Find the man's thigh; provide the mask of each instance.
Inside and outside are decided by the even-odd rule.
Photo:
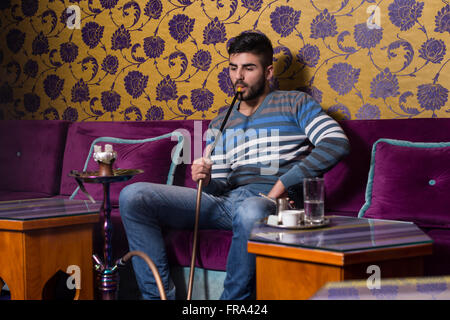
[[[196,208],[197,190],[192,188],[160,184],[146,183],[141,185],[140,190],[143,194],[143,198],[147,207],[152,208],[156,212],[161,225],[165,227],[177,229],[187,229],[194,228]],[[225,203],[224,198],[216,196],[203,192],[201,198],[199,228],[208,229],[231,229],[231,215]]]

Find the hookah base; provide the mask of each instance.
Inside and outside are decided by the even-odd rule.
[[[97,298],[101,300],[117,300],[119,278],[118,271],[114,270],[105,269],[104,271],[98,272],[96,278],[98,286]]]

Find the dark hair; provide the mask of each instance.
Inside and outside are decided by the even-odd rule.
[[[232,40],[228,49],[228,53],[229,55],[237,53],[252,53],[261,56],[261,62],[264,67],[266,67],[273,64],[273,49],[272,44],[269,38],[265,35],[261,33],[255,32],[243,32]]]

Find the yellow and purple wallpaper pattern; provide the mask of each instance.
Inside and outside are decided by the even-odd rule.
[[[243,31],[253,30],[267,34],[272,40],[275,51],[275,79],[271,85],[275,88],[308,92],[336,119],[361,119],[439,117],[450,117],[449,91],[450,85],[450,6],[447,0],[418,1],[413,0],[109,0],[0,0],[0,119],[65,119],[75,121],[163,120],[182,119],[211,119],[232,100],[233,90],[229,79],[227,46],[232,38]]]

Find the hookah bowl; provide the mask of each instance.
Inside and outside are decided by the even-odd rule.
[[[106,144],[105,147],[105,151],[101,151],[101,146],[94,145],[94,152],[93,157],[96,162],[97,162],[99,166],[99,170],[98,175],[101,176],[113,176],[114,172],[112,168],[112,165],[117,157],[117,152],[112,150],[112,145]]]

